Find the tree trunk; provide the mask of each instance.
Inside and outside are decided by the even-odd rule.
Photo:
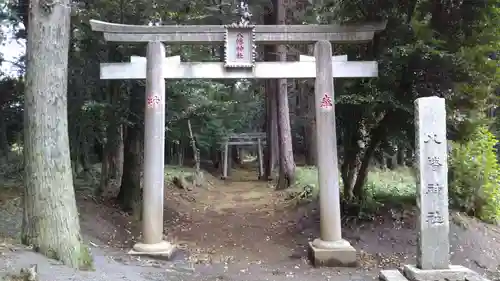
[[[9,142],[8,144],[7,130],[7,126],[5,122],[5,114],[3,110],[1,110],[0,113],[0,157],[8,157],[10,149]]]
[[[378,168],[382,169],[386,169],[387,167],[387,165],[385,155],[383,150],[379,147],[379,149],[375,152],[374,156],[375,160],[374,161]]]
[[[405,166],[409,167],[413,167],[414,163],[414,149],[411,147],[407,147],[405,150],[405,162],[404,160]]]
[[[278,141],[277,122],[277,106],[275,97],[276,93],[275,87],[276,85],[275,81],[267,80],[265,83],[266,105],[266,145],[264,153],[264,173],[263,180],[270,180],[272,177],[278,163],[279,151]]]
[[[103,156],[103,160],[101,164],[101,177],[99,189],[99,196],[108,196],[115,197],[119,191],[119,186],[120,188],[123,173],[124,157],[124,149],[123,126],[115,123],[107,128],[107,141],[104,147]]]
[[[69,130],[68,131],[70,147],[70,157],[72,164],[73,174],[74,178],[78,177],[82,170],[80,163],[81,150],[80,152],[81,127],[82,113],[81,109],[83,104],[83,100],[80,95],[79,89],[80,91],[79,83],[82,73],[78,71],[78,64],[75,53],[75,50],[71,44],[68,51],[68,73],[74,74],[78,72],[78,75],[71,75],[68,80],[67,93],[67,105]],[[74,38],[74,33],[70,32],[70,43]],[[72,27],[69,31],[73,31]]]
[[[358,170],[360,166],[360,158],[362,151],[360,146],[360,142],[362,139],[361,132],[362,116],[357,108],[349,107],[341,109],[346,111],[341,113],[343,117],[348,111],[351,118],[349,123],[345,124],[342,128],[343,133],[342,133],[343,159],[341,166],[341,175],[343,183],[344,196],[348,201],[354,198],[353,190]]]
[[[295,180],[295,166],[292,143],[289,112],[287,90],[287,79],[279,79],[279,91],[276,96],[277,97],[278,113],[278,128],[280,172],[277,189],[285,189],[291,186]]]
[[[376,126],[371,129],[369,134],[370,140],[364,149],[359,145],[354,145],[359,142],[355,140],[360,138],[358,137],[347,139],[344,143],[346,148],[346,156],[342,168],[342,176],[344,183],[344,194],[347,200],[363,201],[365,197],[364,188],[368,175],[370,162],[373,157],[385,134],[387,124],[392,117],[393,117],[391,113],[387,113]],[[366,135],[357,130],[357,136]],[[350,142],[351,146],[348,146]]]
[[[309,92],[310,88],[306,81],[304,87],[306,88],[304,95],[306,95],[307,101],[307,110],[306,119],[307,121],[305,125],[305,132],[304,140],[306,144],[306,165],[317,165],[317,155],[316,132],[315,106],[315,98],[313,90]]]
[[[184,161],[185,157],[184,152],[185,149],[182,141],[180,141],[177,145],[177,150],[176,154],[177,158],[177,164],[178,166],[182,166],[184,165]]]
[[[81,105],[75,96],[78,94],[73,90],[72,83],[73,79],[69,79],[68,92],[67,98],[68,110],[68,118],[69,128],[68,132],[70,147],[70,158],[72,163],[72,167],[73,175],[76,178],[80,173],[82,169],[80,165],[80,161],[79,157],[81,153],[80,152],[80,139],[80,126],[79,122],[81,119],[79,108],[81,108]]]
[[[212,145],[210,148],[210,158],[212,162],[213,166],[213,168],[218,169],[221,165],[220,166],[221,157],[221,153],[219,148],[217,147],[219,146]]]
[[[85,176],[92,176],[90,172],[91,172],[92,168],[91,163],[90,157],[91,159],[91,150],[89,141],[87,137],[84,137],[80,143],[80,152],[81,150],[80,159],[80,163],[83,169]]]
[[[278,138],[277,116],[276,81],[274,80],[265,80],[266,122],[266,140],[267,144],[265,148],[264,157],[264,171],[263,180],[269,180],[272,176],[278,162],[279,153]],[[276,0],[273,0],[270,6],[265,7],[264,24],[267,25],[272,25],[276,23],[276,15],[274,7],[276,4]],[[276,61],[275,49],[274,46],[264,45],[264,61]]]
[[[23,197],[24,210],[22,228],[22,244],[32,245],[35,250],[51,258],[57,259],[72,267],[90,267],[92,262],[88,249],[81,243],[80,228],[73,184],[68,135],[67,109],[68,54],[70,30],[70,0],[62,0],[48,9],[43,9],[43,4],[36,0],[32,0],[30,4],[29,23],[27,43],[27,63],[24,117],[25,139],[24,143],[25,169],[25,193]]]
[[[405,165],[405,147],[401,144],[400,143],[397,147],[397,163],[398,167],[406,166]]]
[[[130,124],[127,128],[124,144],[123,170],[120,191],[118,195],[118,200],[124,211],[130,211],[136,219],[141,220],[142,202],[142,185],[143,163],[144,133],[144,128],[142,120],[144,115],[145,100],[144,99],[145,94],[144,87],[140,87],[134,82],[131,93],[130,111],[129,118]]]
[[[232,161],[232,165],[233,167],[237,167],[242,164],[242,160],[240,156],[239,149],[237,145],[233,145],[230,147],[231,153],[230,151],[231,159],[228,160],[231,161]]]
[[[395,155],[393,154],[386,154],[386,165],[388,170],[394,170],[396,167]]]
[[[343,148],[345,149],[344,155],[344,159],[341,166],[341,175],[343,183],[344,193],[344,197],[349,201],[354,198],[354,186],[360,165],[360,159],[359,161],[361,150],[355,142],[354,145],[347,145]]]
[[[279,149],[280,153],[279,157],[280,167],[280,174],[277,186],[277,189],[285,189],[291,186],[295,181],[295,164],[294,160],[292,140],[289,109],[287,89],[287,79],[278,79],[278,91],[276,96],[277,100],[278,114],[278,129]],[[283,0],[277,0],[277,20],[277,24],[282,25],[286,25],[286,8]],[[279,61],[287,61],[287,49],[286,45],[279,45],[277,48],[277,52],[279,56]]]
[[[372,135],[371,139],[361,159],[360,164],[356,178],[356,181],[353,187],[353,192],[352,193],[355,199],[362,200],[365,198],[364,187],[366,183],[368,176],[369,169],[369,165],[376,149],[380,143],[382,139],[382,135],[378,135],[380,131],[379,126]]]
[[[103,151],[103,160],[101,164],[101,177],[98,192],[99,196],[116,196],[121,185],[123,171],[124,151],[124,143],[122,118],[127,116],[121,116],[121,106],[125,106],[122,101],[122,81],[109,81],[107,86],[107,102],[109,105],[108,112],[106,112],[106,116],[108,125],[106,129],[106,140]],[[108,50],[108,59],[111,61],[121,61],[123,57],[121,53],[117,51],[116,46],[110,46]]]
[[[123,172],[122,174],[120,191],[118,195],[118,199],[123,210],[128,212],[132,212],[135,218],[139,219],[141,218],[142,188],[142,175],[143,153],[143,130],[137,126],[128,127],[124,148],[124,153]]]

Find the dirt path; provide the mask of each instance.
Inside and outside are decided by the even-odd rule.
[[[41,280],[187,280],[331,280],[374,280],[382,268],[395,268],[402,264],[415,262],[416,246],[415,215],[410,212],[403,214],[396,210],[384,209],[370,222],[344,220],[344,235],[360,253],[361,267],[354,269],[313,269],[305,259],[305,246],[309,240],[319,235],[318,215],[313,204],[293,209],[285,205],[284,194],[272,190],[267,183],[255,181],[255,172],[244,171],[233,174],[233,181],[224,182],[208,175],[209,186],[189,191],[168,186],[165,191],[165,232],[169,240],[179,244],[180,250],[172,261],[157,261],[129,256],[125,253],[140,236],[137,223],[109,202],[99,202],[85,192],[81,192],[77,199],[81,217],[82,233],[90,245],[96,264],[96,272],[76,272],[34,253],[19,248],[13,252],[7,243],[1,248],[0,267],[15,271],[28,263],[37,263],[41,272]],[[469,218],[455,214],[451,225],[452,263],[463,265],[497,279],[500,262],[500,230]],[[3,192],[0,201],[0,237],[17,237],[20,225],[19,189],[14,188],[7,192]],[[53,279],[54,271],[60,271],[57,278]]]
[[[191,198],[181,203],[176,209],[182,217],[178,222],[172,221],[166,226],[169,237],[181,244],[185,245],[190,249],[192,254],[197,255],[202,259],[245,261],[279,261],[286,257],[290,256],[290,250],[295,244],[294,239],[287,240],[285,236],[287,229],[293,222],[289,221],[281,194],[276,192],[265,182],[255,181],[256,173],[244,171],[237,174],[233,171],[232,181],[222,181],[210,177],[211,187],[191,191],[168,189],[166,197],[166,205],[173,205],[180,198]]]

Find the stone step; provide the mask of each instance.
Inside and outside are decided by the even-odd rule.
[[[382,281],[408,281],[404,275],[398,270],[381,270],[380,274],[379,275],[379,280]]]
[[[468,276],[464,279],[467,281],[490,281],[490,280],[478,274],[472,276]]]

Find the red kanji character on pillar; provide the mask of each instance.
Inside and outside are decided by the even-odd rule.
[[[155,95],[153,96],[149,96],[147,99],[147,107],[150,108],[154,108],[155,106],[159,105],[161,101],[159,96]]]
[[[333,103],[331,98],[329,94],[325,93],[322,99],[320,104],[320,108],[325,109],[329,109],[333,108]]]

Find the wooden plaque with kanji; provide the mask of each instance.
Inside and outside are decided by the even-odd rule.
[[[226,29],[225,52],[225,67],[234,68],[253,68],[255,61],[254,33],[253,26],[227,26]]]

